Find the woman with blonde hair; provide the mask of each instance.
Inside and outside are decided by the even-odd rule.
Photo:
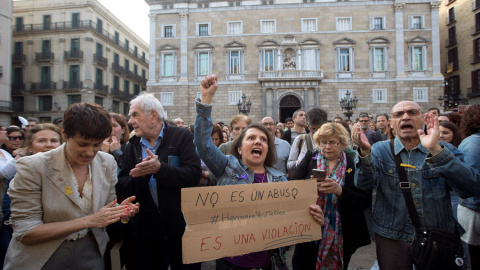
[[[317,148],[307,153],[302,161],[294,172],[293,179],[308,179],[313,178],[313,169],[325,171],[326,179],[317,180],[318,194],[317,203],[324,213],[325,224],[322,228],[322,239],[318,242],[312,242],[297,244],[293,258],[293,269],[303,270],[316,269],[348,269],[348,264],[352,255],[357,248],[369,244],[370,240],[363,211],[369,207],[371,202],[371,193],[355,187],[356,172],[354,158],[346,153],[350,140],[349,132],[340,123],[329,123],[324,125],[312,136]]]

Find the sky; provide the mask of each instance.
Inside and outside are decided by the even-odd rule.
[[[106,8],[119,19],[144,40],[148,44],[150,39],[149,38],[149,7],[147,3],[143,0],[97,0]]]

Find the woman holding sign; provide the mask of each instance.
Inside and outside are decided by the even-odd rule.
[[[201,89],[202,97],[200,102],[197,98],[196,106],[197,112],[194,141],[199,156],[203,160],[210,170],[217,178],[217,185],[229,185],[259,183],[269,183],[274,182],[287,181],[286,177],[283,173],[272,168],[275,163],[276,157],[274,142],[274,138],[262,125],[254,124],[243,130],[239,136],[234,140],[230,150],[230,155],[226,156],[214,145],[210,136],[213,126],[211,116],[213,97],[218,87],[216,75],[209,75],[202,80],[201,85]],[[217,260],[216,270],[231,269],[270,269],[271,265],[269,251],[261,251],[240,256],[225,258]],[[323,214],[319,206],[315,205],[310,207],[313,217],[321,224],[323,224]]]
[[[348,269],[348,264],[352,255],[357,248],[369,244],[370,240],[366,223],[363,212],[371,205],[371,194],[355,187],[355,163],[353,157],[346,152],[350,141],[348,132],[342,124],[329,123],[324,125],[312,136],[317,148],[312,153],[310,150],[294,172],[293,179],[309,179],[315,176],[315,171],[319,170],[324,172],[324,178],[317,178],[318,196],[317,203],[322,209],[325,214],[325,224],[322,229],[322,237],[321,241],[297,244],[293,259],[293,267],[298,270],[321,269]]]

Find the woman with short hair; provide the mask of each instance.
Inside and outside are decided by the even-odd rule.
[[[10,223],[13,229],[13,236],[6,255],[4,269],[85,269],[104,269],[103,255],[108,238],[105,230],[105,226],[121,220],[128,223],[128,218],[138,212],[138,205],[132,203],[134,196],[123,201],[121,205],[116,205],[115,192],[115,185],[117,181],[117,167],[113,157],[99,151],[103,142],[111,133],[111,125],[108,113],[99,104],[77,103],[72,105],[65,111],[63,127],[61,134],[66,143],[53,150],[22,158],[17,161],[17,172],[9,187],[8,194],[11,199],[11,212]]]

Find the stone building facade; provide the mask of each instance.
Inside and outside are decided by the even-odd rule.
[[[330,119],[343,112],[338,102],[348,92],[359,101],[353,117],[364,111],[374,114],[390,111],[392,105],[401,100],[415,100],[425,109],[438,105],[437,97],[443,94],[443,78],[440,68],[439,10],[440,2],[422,1],[334,1],[322,0],[206,1],[202,2],[145,0],[150,6],[150,38],[148,91],[155,93],[161,100],[169,118],[180,117],[188,123],[193,123],[195,118],[194,100],[199,96],[199,82],[206,74],[215,73],[219,78],[219,89],[214,101],[213,120],[226,122],[238,112],[237,103],[244,93],[252,104],[249,115],[257,122],[264,116],[271,116],[277,121],[283,121],[297,109],[319,107],[328,111]]]
[[[96,0],[77,0],[68,2],[53,0],[23,0],[13,2],[12,72],[11,77],[12,109],[11,122],[19,124],[16,116],[37,117],[42,122],[49,122],[55,117],[61,117],[68,106],[76,102],[94,102],[113,112],[128,114],[130,98],[145,89],[148,78],[148,44],[138,36]]]
[[[444,0],[440,8],[440,27],[441,39],[440,43],[442,72],[445,78],[445,97],[438,102],[443,104],[446,109],[456,110],[458,105],[475,104],[480,103],[480,88],[479,84],[480,72],[480,0]]]
[[[11,33],[12,11],[12,1],[1,1],[0,4],[0,74],[0,125],[6,126],[10,123],[11,105],[10,81],[11,77],[7,75],[11,73],[11,48],[10,43],[12,32]]]

